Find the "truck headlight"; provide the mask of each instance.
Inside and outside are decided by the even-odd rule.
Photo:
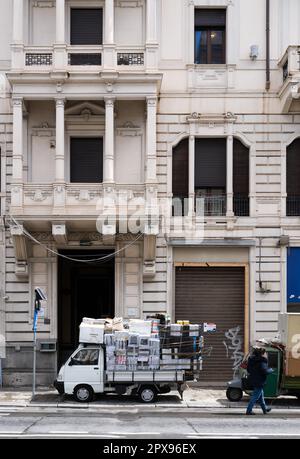
[[[57,381],[62,381],[63,379],[62,374],[58,374],[57,379]]]

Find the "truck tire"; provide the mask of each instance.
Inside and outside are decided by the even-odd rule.
[[[140,401],[143,403],[152,403],[156,401],[157,399],[157,390],[154,386],[148,385],[150,386],[142,386],[139,391],[138,393]]]
[[[76,401],[82,403],[87,403],[92,401],[94,397],[94,392],[91,386],[82,384],[75,387],[73,394]]]
[[[237,402],[241,400],[243,396],[243,391],[239,388],[229,387],[226,392],[227,399],[233,402]]]

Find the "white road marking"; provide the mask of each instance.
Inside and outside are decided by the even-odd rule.
[[[49,434],[71,434],[73,435],[78,434],[80,435],[85,434],[83,435],[88,434],[90,433],[87,431],[75,431],[77,432],[73,431],[49,431]]]
[[[80,437],[80,435],[73,433],[75,434],[53,434],[47,433],[41,434],[43,433],[33,434],[22,434],[22,432],[17,432],[19,433],[8,433],[5,435],[0,433],[0,438],[4,438],[8,436],[20,436],[28,438],[35,438],[40,437],[44,438],[51,437],[49,438],[56,436],[54,437],[60,438],[58,437],[66,438],[64,437],[72,438],[76,438]],[[83,434],[82,436],[86,438],[116,438],[125,438],[122,436],[118,435],[113,435],[109,434],[105,435],[95,434]]]
[[[240,437],[250,437],[248,436],[255,437],[279,437],[277,436],[284,437],[299,437],[300,439],[300,434],[298,433],[267,433],[245,433],[227,434],[221,433],[223,434],[213,433],[204,433],[200,432],[199,434],[189,435],[188,434],[187,438],[197,438],[205,436],[208,437],[212,436],[213,437],[220,437],[229,438],[227,437],[233,438],[237,436]]]

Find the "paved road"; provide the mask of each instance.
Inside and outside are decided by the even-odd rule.
[[[0,438],[78,438],[123,439],[165,439],[232,438],[300,438],[300,420],[299,413],[277,412],[266,416],[261,414],[251,417],[246,417],[241,410],[198,410],[179,411],[175,410],[166,410],[151,412],[135,410],[117,411],[112,410],[108,413],[83,412],[71,410],[37,410],[26,408],[12,409],[0,408]]]

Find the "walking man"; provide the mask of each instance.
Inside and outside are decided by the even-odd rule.
[[[246,414],[249,415],[254,415],[253,408],[258,401],[261,407],[264,414],[270,413],[271,408],[266,405],[264,397],[264,386],[266,382],[267,376],[273,372],[272,368],[268,368],[268,362],[266,357],[266,353],[265,349],[261,348],[255,348],[252,355],[250,356],[248,361],[247,370],[249,374],[249,381],[253,388],[253,392],[250,399],[247,409]]]

